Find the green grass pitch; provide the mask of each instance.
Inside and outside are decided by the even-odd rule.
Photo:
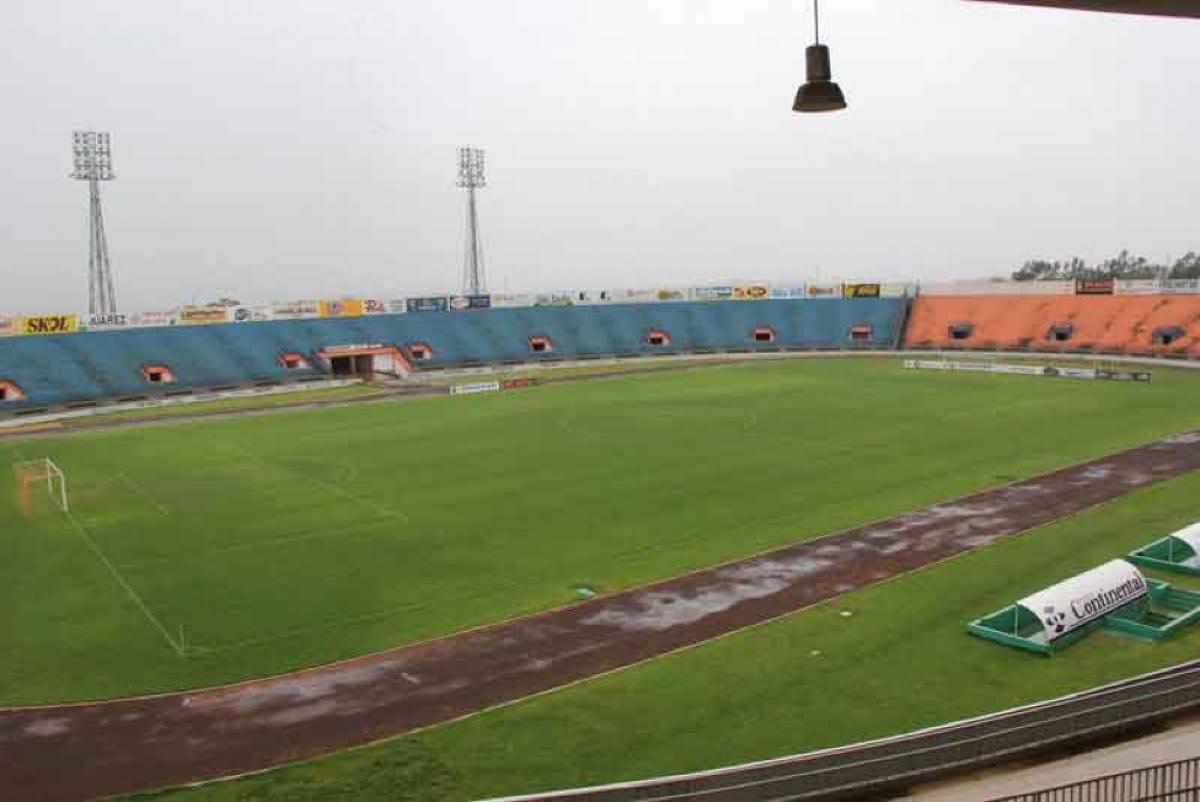
[[[609,592],[946,499],[1200,424],[1196,377],[1162,369],[1151,386],[1032,378],[907,372],[891,359],[752,364],[549,386],[488,396],[424,399],[0,443],[13,460],[50,456],[67,472],[71,487],[71,517],[43,501],[32,518],[20,514],[12,485],[0,481],[0,603],[15,614],[0,619],[0,639],[11,658],[0,662],[0,702],[12,704],[111,697],[225,682],[318,664],[567,603],[580,583]]]

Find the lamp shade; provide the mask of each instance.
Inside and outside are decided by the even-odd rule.
[[[844,109],[847,105],[841,89],[831,78],[830,56],[828,47],[821,44],[813,44],[806,49],[806,82],[798,89],[792,109],[797,112],[823,112]]]

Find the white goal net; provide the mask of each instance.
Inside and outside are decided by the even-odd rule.
[[[12,464],[17,483],[18,501],[26,515],[32,515],[35,508],[36,499],[44,489],[53,504],[64,512],[69,512],[68,493],[65,474],[51,459],[41,458]]]

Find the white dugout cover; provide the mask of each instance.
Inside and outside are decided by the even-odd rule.
[[[1035,614],[1041,622],[1047,642],[1057,639],[1129,603],[1145,596],[1148,591],[1145,579],[1135,566],[1121,559],[1116,559],[1019,600],[1017,604]]]

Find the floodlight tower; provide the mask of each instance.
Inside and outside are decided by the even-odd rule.
[[[484,171],[484,149],[468,148],[458,148],[458,172],[457,187],[468,189],[468,198],[466,238],[463,277],[463,295],[477,295],[486,293],[482,247],[480,243],[476,197],[476,189],[486,186]]]
[[[70,177],[74,179],[88,182],[90,203],[89,218],[89,313],[95,315],[116,315],[116,300],[104,226],[99,187],[99,182],[113,180],[115,176],[112,167],[110,136],[108,132],[74,131],[73,139],[74,170]]]

